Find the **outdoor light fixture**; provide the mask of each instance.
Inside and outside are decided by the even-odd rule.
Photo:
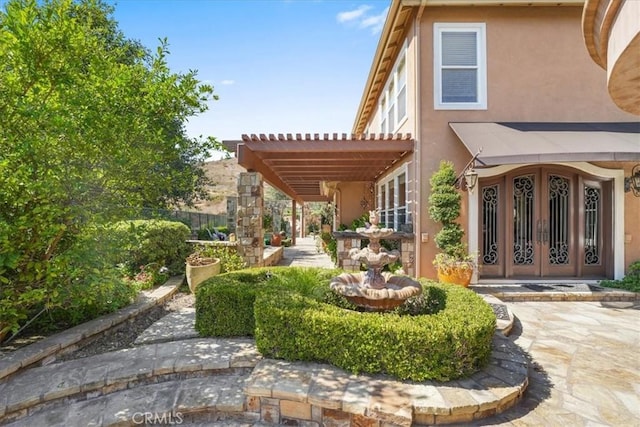
[[[464,173],[464,177],[467,189],[471,192],[472,192],[475,187],[477,183],[478,178],[478,174],[473,167],[469,169],[467,169]]]
[[[477,161],[484,164],[481,160],[477,159],[477,158],[482,151],[482,147],[472,158],[463,169],[456,179],[454,183],[455,187],[463,190],[467,190],[471,193],[475,187],[477,183],[478,179],[478,174],[475,168],[475,162]]]
[[[631,172],[631,176],[625,177],[624,182],[624,186],[625,192],[632,191],[635,197],[640,197],[640,164],[636,164],[633,168]]]

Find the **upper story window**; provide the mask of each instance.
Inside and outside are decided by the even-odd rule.
[[[407,80],[406,71],[406,46],[400,54],[381,97],[380,105],[381,123],[380,129],[382,133],[393,133],[401,123],[405,120],[407,111],[407,105],[406,84]]]
[[[434,23],[434,109],[474,110],[487,108],[486,55],[486,25],[482,23]]]

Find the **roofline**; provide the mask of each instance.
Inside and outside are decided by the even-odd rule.
[[[396,22],[403,7],[448,6],[563,6],[583,6],[586,0],[572,0],[560,1],[538,0],[529,0],[525,1],[519,0],[477,0],[473,1],[467,0],[392,0],[376,50],[352,128],[352,133],[362,133],[365,129],[357,129],[374,82],[379,73],[380,65],[382,61],[384,52],[387,47],[394,24]]]
[[[467,0],[400,0],[403,5],[410,6],[582,6],[585,2],[585,0],[567,0],[563,1],[535,0],[529,0],[525,1],[519,0],[477,0],[473,1]]]
[[[369,73],[361,99],[353,126],[352,131],[354,133],[358,133],[358,123],[366,104],[367,98],[379,69],[383,54],[388,42],[394,23],[398,16],[402,0],[392,0],[389,9],[376,50]]]

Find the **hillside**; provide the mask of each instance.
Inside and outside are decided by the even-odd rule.
[[[237,164],[237,158],[230,158],[206,162],[203,166],[207,175],[213,183],[207,187],[210,196],[210,200],[201,202],[196,204],[197,210],[204,213],[219,214],[226,213],[226,196],[237,196],[237,180],[241,172],[245,172],[245,169]]]

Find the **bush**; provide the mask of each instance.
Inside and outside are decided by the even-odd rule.
[[[319,269],[308,269],[284,267],[273,267],[269,268],[257,268],[233,272],[215,276],[199,285],[196,291],[196,318],[195,327],[201,336],[253,336],[255,327],[253,308],[257,289],[288,289],[317,298],[324,298],[330,291],[327,285],[329,278],[334,276],[338,273],[333,270]]]
[[[221,259],[221,265],[220,272],[223,273],[239,270],[246,268],[246,264],[244,260],[237,252],[237,247],[224,245],[219,246],[215,244],[209,244],[205,245],[199,245],[196,250],[202,257],[217,258]]]
[[[640,292],[640,260],[634,262],[630,264],[627,275],[623,279],[619,280],[604,280],[600,282],[601,286],[614,288],[621,289],[634,292]]]
[[[190,251],[190,245],[186,242],[190,236],[190,231],[188,227],[180,222],[161,220],[135,220],[133,221],[122,221],[113,225],[111,232],[122,241],[124,250],[116,263],[124,265],[129,275],[133,276],[139,272],[141,266],[156,264],[167,267],[172,274],[184,272],[184,262]]]
[[[119,237],[100,227],[87,227],[84,233],[80,234],[72,247],[52,260],[49,273],[55,279],[58,287],[48,290],[44,304],[34,306],[27,315],[31,318],[45,308],[45,314],[41,315],[29,328],[34,331],[43,330],[60,330],[114,311],[132,303],[140,290],[140,282],[125,280],[120,269],[116,268],[114,260],[121,256]]]
[[[195,328],[201,336],[231,337],[236,336],[253,336],[255,325],[253,305],[256,293],[256,283],[243,281],[231,275],[217,275],[201,284],[196,288],[196,313]]]
[[[226,336],[255,336],[258,349],[264,356],[284,359],[328,362],[352,372],[385,373],[401,379],[420,381],[431,379],[444,381],[470,375],[488,362],[491,352],[492,337],[495,330],[495,316],[491,308],[483,299],[467,289],[450,285],[424,285],[424,296],[410,300],[393,313],[369,313],[344,309],[353,306],[343,298],[329,290],[329,280],[340,272],[338,270],[285,268],[253,269],[214,277],[201,285],[196,294],[196,328],[201,335]]]

